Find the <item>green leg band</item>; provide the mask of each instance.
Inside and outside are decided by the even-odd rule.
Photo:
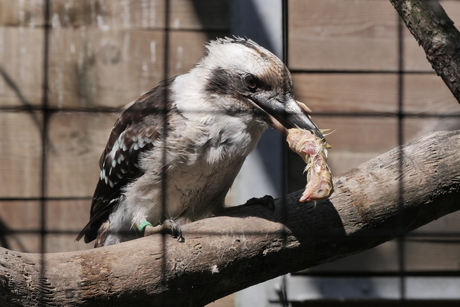
[[[144,231],[147,226],[152,226],[153,228],[153,226],[150,222],[146,221],[145,221],[141,223],[140,223],[138,227],[138,229],[140,232],[144,232]]]

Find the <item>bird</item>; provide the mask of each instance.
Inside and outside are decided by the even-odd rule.
[[[250,39],[235,36],[219,38],[206,43],[206,54],[189,72],[166,80],[127,106],[115,122],[99,161],[100,173],[92,200],[89,221],[77,237],[77,241],[84,237],[85,244],[95,240],[95,247],[106,246],[165,231],[183,241],[181,225],[217,214],[225,207],[225,198],[246,157],[256,146],[263,132],[270,126],[284,134],[291,128],[295,127],[309,130],[324,140],[323,135],[311,118],[311,110],[304,104],[295,99],[291,73],[281,60],[269,51]]]

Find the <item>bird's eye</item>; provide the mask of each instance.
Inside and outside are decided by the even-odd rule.
[[[245,81],[246,85],[249,89],[253,91],[257,89],[258,87],[258,82],[257,78],[252,75],[248,75],[245,77]]]

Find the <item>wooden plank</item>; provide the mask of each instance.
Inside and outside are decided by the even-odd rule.
[[[0,246],[13,250],[24,252],[40,252],[40,236],[39,232],[40,228],[40,202],[36,201],[2,201],[0,204],[0,223],[1,227],[0,236]]]
[[[375,0],[371,1],[363,0],[291,0],[289,7],[289,66],[293,69],[326,70],[324,69],[341,70],[397,70],[397,15],[393,7],[385,0]]]
[[[460,129],[460,120],[457,116],[457,118],[446,118],[448,119],[440,118],[405,118],[403,126],[403,142],[405,143],[429,132],[432,131],[453,130]]]
[[[13,234],[7,234],[2,236],[1,246],[11,250],[29,253],[39,253],[41,244],[41,236],[37,233],[32,233],[30,234],[26,233],[20,234],[17,233]]]
[[[10,198],[19,197],[36,197],[40,196],[41,154],[41,135],[40,133],[42,117],[36,113],[18,113],[0,112],[0,119],[0,152],[1,161],[0,166],[0,173],[2,176],[2,184],[0,184],[0,197]]]
[[[93,244],[86,244],[83,242],[75,242],[76,236],[88,221],[89,217],[90,204],[90,200],[74,200],[70,201],[47,201],[44,206],[45,210],[45,230],[51,232],[46,234],[45,239],[45,252],[62,252],[92,248]],[[25,252],[34,253],[40,252],[41,210],[42,204],[37,201],[4,201],[0,203],[0,221],[2,236],[0,236],[0,242],[1,246],[14,250]]]
[[[64,27],[70,27],[74,28],[85,27],[95,27],[102,30],[117,29],[159,29],[164,28],[164,6],[165,0],[128,1],[112,0],[80,0],[76,1],[62,0],[54,0],[52,3],[53,28]]]
[[[164,50],[164,31],[107,31],[95,30],[87,31],[83,29],[62,29],[53,31],[51,39],[50,88],[50,105],[58,107],[89,107],[106,106],[117,107],[124,106],[155,86],[164,78],[163,72]],[[207,33],[190,31],[185,32],[177,31],[170,33],[169,77],[184,73],[191,69],[204,54],[204,44],[208,39]]]
[[[206,29],[204,30],[217,30],[226,31],[229,29],[230,21],[230,0],[222,0],[218,1],[212,0],[200,0],[196,1],[184,0],[171,0],[171,5],[170,28],[181,30],[183,29],[194,30]]]
[[[69,234],[77,236],[89,220],[91,203],[91,199],[86,200],[50,200],[46,202],[46,230],[53,232],[74,232],[74,234]]]
[[[99,158],[104,148],[111,129],[116,119],[117,114],[95,113],[83,113],[74,112],[70,113],[58,113],[53,115],[50,120],[49,127],[49,136],[50,148],[48,152],[47,175],[47,197],[92,197],[99,175]]]
[[[450,91],[440,77],[436,76],[435,74],[431,75],[421,74],[423,75],[413,74],[404,76],[404,94],[403,98],[404,104],[404,112],[419,114],[433,114],[444,115],[456,113],[456,114],[460,114],[460,106]]]
[[[416,235],[415,238],[422,238],[437,236],[441,236],[447,234],[452,237],[450,238],[455,240],[455,236],[460,236],[460,211],[452,213],[430,223],[411,232]],[[449,239],[446,235],[445,239],[447,240]]]
[[[93,248],[94,243],[86,244],[82,240],[76,243],[75,238],[89,220],[89,216],[91,200],[76,200],[66,201],[63,200],[59,201],[46,201],[46,229],[52,233],[46,235],[46,246],[47,252],[60,252],[80,250]]]
[[[0,221],[2,225],[2,229],[5,229],[5,233],[12,231],[39,231],[40,227],[40,201],[0,201]]]
[[[343,117],[317,116],[313,115],[313,119],[319,128],[336,130],[335,132],[327,136],[328,143],[332,145],[330,152],[330,156],[335,151],[368,152],[376,152],[383,153],[397,146],[397,119],[392,117]]]
[[[40,29],[12,27],[0,27],[0,106],[13,106],[36,105],[41,103],[42,89],[43,66],[42,62],[43,56],[43,33]]]
[[[169,76],[174,76],[186,73],[205,55],[205,45],[210,39],[214,39],[217,37],[222,37],[227,34],[224,32],[206,32],[172,31],[170,38],[170,45],[169,68]]]
[[[453,21],[456,26],[457,24],[457,29],[460,22],[460,2],[456,0],[440,0],[440,3],[448,16]]]
[[[18,1],[4,0],[0,0],[0,26],[23,27],[35,27],[43,25],[43,0],[26,0]]]
[[[116,0],[82,0],[76,1],[60,0],[56,0],[52,2],[53,28],[64,27],[70,27],[74,28],[83,27],[94,27],[105,30],[161,29],[165,29],[165,0],[124,1]],[[207,0],[192,1],[186,0],[170,0],[170,27],[176,30],[227,30],[229,27],[229,0],[219,0],[221,1]]]
[[[50,88],[50,105],[58,107],[82,107],[105,106],[118,107],[123,106],[158,84],[163,78],[163,31],[103,31],[94,29],[90,31],[83,29],[62,29],[53,31],[51,37]]]
[[[417,241],[409,241],[404,244],[404,269],[408,271],[454,271],[452,272],[458,271],[458,266],[459,264],[458,259],[460,259],[460,249],[458,245],[458,237],[449,243],[444,242],[444,238],[436,238],[437,242],[425,241],[415,242]]]
[[[343,272],[398,272],[398,246],[396,242],[391,241],[383,244],[377,247],[352,256],[328,263],[317,266],[304,271],[308,274],[308,272],[320,273]]]
[[[313,113],[318,112],[384,112],[397,113],[397,76],[392,74],[312,74],[294,73],[293,77],[296,99],[305,103],[312,109]]]

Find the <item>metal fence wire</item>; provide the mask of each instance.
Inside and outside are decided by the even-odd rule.
[[[18,1],[0,0],[0,6],[5,13],[0,15],[0,123],[5,133],[0,139],[4,187],[0,189],[0,242],[3,247],[21,251],[42,253],[92,248],[73,241],[88,218],[93,189],[98,176],[97,161],[112,125],[125,101],[115,101],[118,96],[125,100],[125,90],[134,101],[138,92],[144,92],[157,85],[145,83],[171,78],[178,71],[185,72],[203,51],[202,45],[207,39],[234,34],[232,24],[242,25],[246,22],[238,9],[256,14],[254,20],[263,39],[270,36],[264,25],[273,21],[263,19],[263,10],[269,10],[263,1],[161,0],[130,1],[114,0],[66,0]],[[337,130],[332,136],[331,164],[341,172],[418,136],[414,131],[427,123],[430,129],[460,129],[458,105],[432,69],[413,64],[411,39],[405,26],[387,0],[345,0],[340,3],[332,0],[279,0],[282,59],[293,74],[297,95],[312,102],[315,122]],[[456,227],[460,215],[454,215],[414,234],[401,234],[395,241],[359,255],[283,277],[274,287],[273,282],[252,290],[255,297],[260,296],[259,306],[362,306],[368,304],[388,306],[397,302],[403,306],[427,306],[434,303],[458,304],[460,284],[458,265],[460,228]],[[395,65],[389,66],[374,59],[368,68],[360,64],[339,66],[315,64],[315,57],[322,52],[302,55],[308,60],[299,60],[299,52],[307,44],[332,48],[345,44],[343,53],[352,52],[351,43],[369,49],[379,57],[380,40],[394,46]],[[302,160],[287,149],[283,138],[273,144],[281,149],[276,160],[279,198],[305,186]],[[346,289],[332,286],[343,282],[360,287],[367,285],[386,285],[386,281],[398,283],[398,290],[390,296],[379,297],[378,290],[363,289],[362,296],[345,293]],[[428,282],[419,290],[435,293],[432,298],[408,299],[406,287],[415,277]],[[460,20],[460,0],[443,0],[447,13]],[[435,294],[443,279],[448,278],[453,289],[445,300]],[[424,96],[434,108],[415,111],[413,101]],[[358,130],[360,148],[381,146],[364,150],[355,150],[346,144]],[[382,147],[371,134],[378,129],[385,129],[391,141],[381,140]],[[400,151],[400,199],[404,186],[403,164],[405,157]],[[386,23],[380,24],[377,10],[386,5]],[[310,286],[301,291],[293,285],[300,279]],[[305,27],[305,44],[299,36],[299,27]],[[45,279],[47,269],[42,256],[41,274]],[[344,96],[349,100],[357,99],[358,103],[348,108]],[[323,58],[338,56],[338,52],[323,52]],[[314,284],[319,295],[306,295]],[[310,80],[320,80],[310,86],[304,85]],[[242,298],[237,306],[249,306]],[[423,84],[430,84],[430,88],[424,93]],[[214,306],[230,306],[217,302]],[[111,82],[102,81],[110,75]],[[239,193],[237,187],[230,193]]]

